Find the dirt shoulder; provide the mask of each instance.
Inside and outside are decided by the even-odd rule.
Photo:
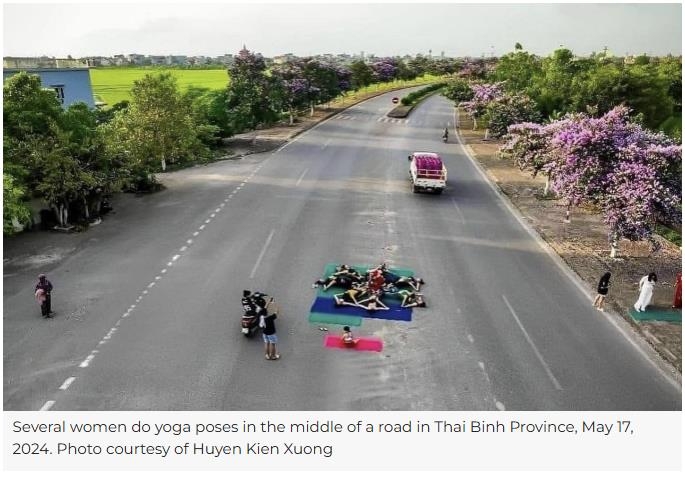
[[[463,142],[493,181],[503,192],[526,220],[583,281],[587,283],[588,288],[594,290],[599,279],[605,271],[612,271],[611,285],[604,309],[619,315],[644,337],[661,356],[681,373],[682,369],[682,324],[662,321],[637,321],[630,318],[629,311],[638,298],[638,283],[641,277],[655,271],[659,280],[654,292],[651,308],[665,312],[671,312],[677,273],[681,272],[682,255],[681,248],[657,236],[662,249],[650,255],[650,245],[645,242],[631,242],[623,239],[619,245],[619,258],[611,259],[606,228],[598,211],[587,208],[576,208],[572,210],[570,223],[564,223],[566,207],[561,201],[543,198],[544,178],[534,178],[518,169],[511,160],[499,158],[498,151],[502,141],[483,140],[484,130],[471,130],[472,121],[461,111],[458,123],[464,126],[458,129]]]

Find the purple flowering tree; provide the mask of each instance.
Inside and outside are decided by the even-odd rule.
[[[574,115],[546,126],[550,147],[550,159],[551,187],[554,192],[568,201],[568,206],[590,203],[601,207],[609,232],[612,258],[618,254],[618,239],[623,238],[631,240],[650,240],[653,244],[657,243],[652,239],[653,225],[656,220],[665,220],[672,224],[681,222],[681,176],[682,148],[664,135],[650,132],[630,120],[627,107],[618,106],[597,119],[583,114]]]
[[[372,72],[372,76],[375,82],[389,82],[395,79],[398,69],[396,65],[396,60],[392,58],[386,58],[378,60],[370,65]]]
[[[672,225],[681,223],[682,203],[682,148],[663,134],[650,132],[630,120],[628,108],[617,107],[597,119],[584,114],[568,115],[562,119],[543,126],[535,123],[524,123],[510,126],[501,153],[511,158],[521,170],[528,170],[534,175],[542,171],[547,174],[549,187],[560,197],[568,202],[567,222],[570,216],[570,206],[586,203],[594,204],[602,210],[604,222],[607,226],[612,258],[617,256],[619,238],[650,241],[655,252],[657,244],[652,235],[654,222],[661,221]]]
[[[520,123],[509,126],[507,135],[504,137],[506,141],[500,148],[500,154],[511,159],[520,170],[530,172],[533,177],[542,172],[545,176],[546,181],[543,193],[546,197],[548,193],[550,184],[551,156],[551,151],[549,137],[549,129],[537,123]]]
[[[473,129],[477,129],[477,120],[485,114],[487,106],[493,101],[504,95],[502,82],[490,83],[473,84],[471,88],[473,92],[472,100],[459,103],[473,119],[474,123]]]

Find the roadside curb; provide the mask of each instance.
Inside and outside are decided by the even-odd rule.
[[[480,164],[472,147],[464,143],[459,130],[458,109],[454,108],[454,128],[457,141],[464,153],[486,181],[490,188],[498,197],[512,215],[549,256],[558,267],[564,273],[590,302],[593,298],[592,287],[575,272],[557,253],[552,247],[525,218],[507,195],[500,187],[498,182],[492,174]],[[633,327],[623,316],[613,312],[605,311],[601,314],[608,318],[610,323],[633,345],[641,355],[647,359],[674,387],[681,388],[682,376],[675,367],[665,360],[654,347],[648,337],[640,330]]]

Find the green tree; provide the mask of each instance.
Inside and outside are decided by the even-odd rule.
[[[528,96],[521,94],[506,94],[489,103],[486,109],[485,118],[489,132],[493,137],[498,138],[504,136],[507,132],[507,128],[512,125],[522,123],[534,123],[540,121],[540,115],[534,102]]]
[[[457,104],[463,101],[468,101],[472,99],[474,94],[468,81],[462,78],[453,78],[448,81],[446,86],[442,89],[442,95],[453,101]]]
[[[539,81],[542,75],[542,71],[541,62],[539,58],[517,48],[516,51],[507,54],[501,57],[494,71],[490,76],[493,81],[504,81],[506,90],[513,93],[530,91],[534,82]]]
[[[351,85],[353,90],[357,91],[362,88],[371,84],[372,83],[373,73],[371,69],[364,61],[360,60],[355,60],[350,64],[351,78]]]
[[[208,149],[200,142],[201,129],[189,103],[179,91],[175,78],[169,73],[149,74],[134,83],[131,93],[132,98],[128,109],[117,112],[112,120],[103,130],[107,138],[105,146],[109,156],[121,161],[122,156],[126,158],[125,162],[137,188],[150,187],[155,181],[153,172],[166,170],[167,164],[180,163],[208,153]]]
[[[3,233],[10,235],[16,232],[14,222],[24,224],[30,221],[31,217],[31,212],[24,202],[25,192],[24,188],[19,185],[14,177],[10,174],[3,172]]]
[[[51,135],[55,133],[55,126],[62,112],[61,105],[53,90],[42,88],[39,76],[23,72],[10,77],[3,85],[3,129],[4,137],[9,137],[20,140],[28,136],[37,135]]]
[[[624,72],[622,79],[623,86],[622,90],[623,96],[619,98],[617,104],[624,103],[635,112],[643,116],[643,124],[652,129],[657,129],[659,125],[673,114],[674,104],[673,100],[669,94],[669,80],[657,74],[655,67],[649,64],[629,67]]]
[[[265,125],[272,124],[279,119],[282,108],[280,101],[280,85],[277,79],[266,75],[266,65],[262,56],[243,48],[235,58],[234,62],[229,68],[230,83],[226,100],[229,129],[235,133],[256,129],[259,124]]]

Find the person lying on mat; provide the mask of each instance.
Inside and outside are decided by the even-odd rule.
[[[346,305],[353,306],[358,306],[362,307],[359,301],[359,299],[367,294],[368,292],[365,287],[359,287],[357,288],[352,288],[340,294],[334,295],[334,298],[338,306]]]
[[[336,267],[336,271],[325,279],[318,279],[311,287],[316,288],[323,285],[324,290],[328,290],[332,286],[336,285],[345,289],[351,288],[355,282],[360,282],[364,280],[362,275],[360,275],[355,269],[345,264]]]
[[[421,285],[426,283],[423,279],[410,276],[397,275],[389,271],[385,265],[383,264],[375,270],[381,270],[381,272],[384,280],[386,284],[391,284],[399,287],[403,285],[407,285],[414,289],[415,291],[419,291]]]
[[[344,326],[343,329],[343,335],[341,336],[341,340],[345,345],[349,345],[353,346],[357,344],[360,340],[358,338],[354,338],[349,326]]]
[[[358,302],[358,306],[366,309],[370,311],[381,310],[390,310],[380,299],[381,292],[372,292],[370,297],[365,299]]]
[[[363,277],[357,270],[350,266],[345,264],[341,264],[340,266],[336,267],[336,272],[332,275],[336,276],[343,275],[349,276],[357,281],[362,281]]]
[[[420,294],[414,291],[405,290],[401,290],[397,293],[402,299],[401,307],[405,308],[410,307],[426,307],[426,304],[422,294]]]
[[[313,285],[314,288],[323,285],[323,289],[327,290],[333,286],[337,286],[346,290],[352,288],[355,284],[356,280],[352,275],[344,274],[337,275],[335,274],[330,276],[325,280],[318,279]]]

